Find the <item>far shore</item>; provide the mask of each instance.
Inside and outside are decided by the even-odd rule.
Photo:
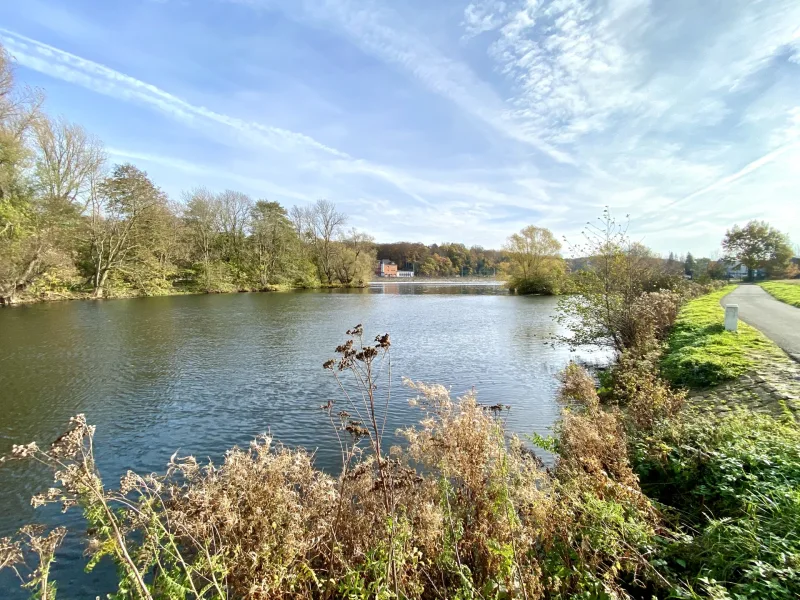
[[[400,283],[407,284],[431,284],[446,285],[459,284],[482,285],[503,285],[507,282],[501,279],[482,277],[464,277],[442,278],[428,278],[422,277],[406,278],[384,277],[378,277],[371,280],[368,285],[387,284],[387,283],[396,284]]]

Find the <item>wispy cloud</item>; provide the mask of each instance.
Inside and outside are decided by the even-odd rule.
[[[32,31],[49,30],[59,43],[9,24],[0,39],[25,67],[164,116],[199,132],[228,152],[224,157],[192,152],[191,141],[154,145],[131,134],[112,141],[118,155],[203,179],[204,175],[293,202],[325,195],[352,208],[358,223],[381,236],[431,240],[461,237],[495,247],[513,230],[534,221],[571,236],[604,205],[633,214],[647,241],[662,250],[710,251],[734,218],[768,218],[800,235],[800,208],[793,208],[800,179],[800,61],[800,2],[776,0],[684,4],[646,0],[444,0],[434,3],[375,0],[202,0],[189,7],[175,0],[142,9],[162,29],[191,44],[208,33],[221,53],[173,42],[166,53],[136,45],[136,61],[126,55],[126,41],[117,39],[111,62],[120,71],[88,59],[104,56],[101,42],[55,33],[50,19],[33,19]],[[86,11],[71,22],[99,31],[107,28]],[[183,30],[181,18],[190,12],[197,29]],[[452,118],[441,124],[442,107],[452,107]],[[185,79],[173,60],[192,67]],[[313,99],[294,107],[292,96]],[[232,47],[241,58],[229,65]],[[175,84],[152,85],[175,77]],[[35,0],[41,6],[57,0]]]
[[[403,69],[433,92],[449,99],[468,115],[492,128],[506,137],[531,146],[559,162],[572,164],[573,160],[568,153],[540,138],[513,117],[502,99],[493,88],[478,77],[468,64],[453,58],[434,45],[429,38],[409,26],[395,10],[385,5],[369,1],[331,0],[320,2],[313,0],[299,0],[291,5],[290,13],[300,6],[306,19],[332,25],[363,50]],[[257,7],[273,8],[280,5],[271,0],[229,0],[234,3]]]
[[[251,121],[247,121],[193,104],[155,86],[97,63],[13,32],[0,28],[0,40],[20,64],[45,74],[121,100],[140,103],[195,128],[207,130],[209,124],[220,125],[236,132],[239,140],[243,138],[283,153],[303,152],[302,160],[307,167],[335,174],[356,174],[373,177],[386,181],[422,204],[431,205],[417,190],[447,192],[444,184],[434,185],[392,168],[354,157],[347,153],[323,144],[303,134]],[[165,164],[169,162],[185,171],[203,172],[183,161],[127,151],[128,158],[153,161]],[[284,187],[277,191],[284,197],[299,197]],[[247,183],[254,183],[250,177]]]
[[[268,179],[247,176],[211,165],[168,156],[113,147],[109,147],[105,150],[113,160],[130,161],[158,166],[180,171],[195,176],[199,183],[205,179],[214,178],[245,186],[249,189],[257,190],[260,195],[298,201],[302,203],[313,201],[315,197],[313,194],[303,194],[296,189],[277,185]]]
[[[29,68],[115,98],[142,103],[168,116],[182,121],[191,126],[202,128],[210,122],[235,130],[239,135],[276,149],[304,149],[341,158],[350,158],[347,153],[323,144],[304,134],[237,118],[191,103],[153,85],[114,70],[103,65],[7,30],[0,28],[0,40],[19,63]]]
[[[688,202],[711,192],[722,189],[754,173],[765,166],[775,161],[788,152],[796,151],[800,150],[800,144],[796,143],[792,143],[780,147],[749,163],[735,173],[723,177],[709,185],[686,196],[670,204],[669,207]]]

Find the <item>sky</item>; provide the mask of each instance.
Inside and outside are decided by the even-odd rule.
[[[631,235],[658,251],[714,256],[726,228],[763,218],[800,243],[800,2],[794,0],[126,0],[29,0],[0,3],[0,41],[17,61],[17,80],[47,92],[46,110],[79,123],[104,141],[111,162],[133,162],[175,199],[194,186],[236,190],[291,206],[327,198],[349,216],[349,224],[373,235],[377,241],[459,242],[496,248],[525,225],[543,226],[576,245],[583,225],[595,221],[606,205],[622,220],[629,214]]]

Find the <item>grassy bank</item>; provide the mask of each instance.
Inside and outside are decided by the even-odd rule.
[[[763,289],[778,300],[787,304],[800,308],[800,279],[795,282],[764,282],[759,284]]]
[[[729,414],[701,415],[685,411],[670,422],[663,421],[651,433],[632,435],[632,462],[639,477],[642,490],[661,510],[672,534],[666,537],[657,559],[676,580],[686,582],[686,588],[670,597],[729,599],[759,598],[784,599],[797,598],[800,591],[800,432],[795,420],[787,414],[782,419],[741,409]]]
[[[691,402],[676,410],[675,391],[654,420],[651,416],[659,404],[658,386],[647,385],[652,362],[622,358],[614,368],[623,372],[615,381],[632,383],[633,397],[622,406],[628,445],[628,459],[649,502],[659,512],[663,529],[651,562],[673,585],[667,597],[728,599],[751,598],[795,599],[800,593],[800,451],[800,429],[786,406],[778,418],[743,407],[717,413],[700,410]],[[768,364],[782,359],[782,353],[757,331],[740,322],[738,334],[724,331],[721,299],[736,287],[732,285],[685,303],[679,312],[661,361],[661,370],[680,386],[704,387],[735,378],[759,364],[766,357]]]
[[[780,354],[773,343],[755,329],[740,321],[737,333],[724,331],[724,310],[719,303],[722,298],[735,289],[735,284],[722,289],[693,300],[684,305],[680,311],[674,327],[667,341],[667,349],[661,362],[663,374],[672,384],[694,388],[712,386],[738,377],[754,367],[754,358],[765,354],[775,356]]]

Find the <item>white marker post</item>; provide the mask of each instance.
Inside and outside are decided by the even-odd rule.
[[[725,311],[725,315],[724,324],[725,330],[735,332],[738,330],[738,310],[739,308],[737,304],[730,304],[726,306]]]

